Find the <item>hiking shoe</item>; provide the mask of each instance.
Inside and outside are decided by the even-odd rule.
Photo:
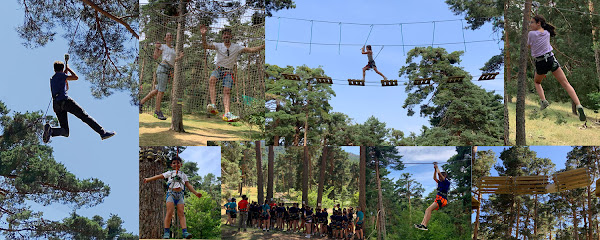
[[[169,239],[170,237],[170,233],[169,232],[165,232],[163,235],[163,239]]]
[[[235,122],[239,120],[239,117],[235,115],[230,112],[227,112],[227,113],[223,115],[222,119],[227,122]]]
[[[166,120],[167,118],[163,115],[162,111],[155,111],[154,113],[154,117],[158,118],[160,120]]]
[[[207,107],[207,112],[211,113],[211,114],[215,115],[219,113],[215,105],[216,104],[208,104]]]
[[[311,236],[310,235],[306,235],[305,238],[311,238]]]
[[[415,224],[415,226],[414,224],[415,228],[418,228],[416,229],[427,231],[428,229],[427,227],[421,224]]]
[[[542,100],[540,103],[540,110],[544,110],[546,108],[550,105],[548,101],[546,100]]]
[[[116,136],[116,132],[112,131],[104,131],[106,132],[100,135],[102,140],[104,140],[114,136],[115,134]]]
[[[577,105],[577,110],[579,114],[579,117],[580,121],[586,121],[586,117],[582,106],[580,104],[578,107]]]
[[[187,239],[191,239],[192,237],[192,235],[188,232],[184,232],[182,235],[183,238]]]
[[[43,142],[46,143],[48,143],[50,139],[51,135],[51,127],[49,123],[46,123],[44,126],[43,138]]]

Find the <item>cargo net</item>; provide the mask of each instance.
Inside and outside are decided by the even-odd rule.
[[[162,59],[159,55],[157,59],[153,58],[156,41],[165,45],[165,34],[170,33],[174,36],[170,46],[177,52],[176,45],[178,37],[182,37],[182,51],[184,55],[179,61],[180,76],[178,80],[180,94],[175,94],[173,90],[173,77],[178,75],[170,71],[167,86],[161,104],[161,110],[166,114],[170,114],[173,108],[172,103],[181,104],[183,114],[206,114],[210,116],[207,110],[207,105],[211,103],[209,91],[209,81],[212,71],[216,69],[216,51],[203,48],[200,28],[201,24],[208,28],[207,37],[207,44],[222,43],[221,30],[225,28],[231,29],[233,37],[230,42],[245,47],[257,47],[264,44],[264,9],[257,9],[247,6],[238,6],[228,12],[218,6],[214,8],[205,3],[188,2],[182,15],[177,13],[178,3],[168,4],[150,4],[142,6],[140,14],[140,22],[142,33],[140,44],[140,100],[154,89],[157,83],[156,76],[157,68]],[[243,120],[246,116],[264,113],[265,102],[264,93],[264,50],[251,53],[239,53],[237,63],[232,70],[234,81],[230,93],[230,112],[238,116]],[[223,91],[223,79],[218,79],[215,85],[216,107],[220,114],[224,114]],[[140,107],[140,112],[150,113],[154,111],[156,98],[153,98]],[[182,19],[181,26],[183,30],[178,32],[178,19]],[[172,101],[173,96],[182,96],[175,101]],[[181,32],[183,36],[177,35]]]

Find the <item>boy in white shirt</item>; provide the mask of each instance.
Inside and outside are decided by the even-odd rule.
[[[182,160],[178,156],[173,158],[170,166],[175,169],[149,178],[144,178],[144,183],[160,179],[167,179],[168,188],[166,200],[167,212],[164,221],[164,233],[163,238],[166,239],[170,238],[170,225],[174,210],[177,205],[177,212],[183,232],[182,236],[187,239],[189,239],[193,236],[187,232],[186,220],[184,213],[184,192],[186,187],[195,195],[199,198],[201,198],[202,194],[195,191],[192,185],[189,183],[187,175],[180,171],[182,164]]]
[[[213,114],[219,113],[215,106],[216,98],[215,86],[218,79],[223,81],[223,101],[225,113],[222,118],[229,122],[237,121],[240,118],[230,112],[230,92],[234,82],[233,68],[235,67],[238,57],[240,53],[250,53],[257,52],[265,48],[264,44],[260,46],[251,48],[243,47],[230,41],[233,38],[231,29],[227,28],[222,29],[221,32],[223,43],[207,43],[206,37],[207,27],[201,24],[200,28],[200,32],[202,35],[202,44],[205,49],[211,49],[217,51],[216,62],[217,68],[212,72],[209,81],[209,91],[211,103],[207,105],[207,110]]]
[[[180,60],[183,56],[183,52],[181,52],[177,58],[176,53],[174,49],[171,45],[173,38],[171,33],[167,32],[164,39],[166,44],[162,44],[158,42],[155,43],[155,50],[153,56],[154,59],[158,59],[159,56],[161,56],[161,61],[158,65],[156,72],[156,77],[157,83],[154,90],[153,90],[145,97],[140,101],[140,109],[143,104],[150,99],[156,95],[156,100],[154,116],[155,117],[161,120],[166,120],[161,110],[161,105],[162,99],[166,90],[167,82],[170,75],[172,75],[175,62]]]

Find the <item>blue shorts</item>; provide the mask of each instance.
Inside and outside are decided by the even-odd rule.
[[[176,205],[180,204],[184,204],[184,192],[182,191],[177,192],[173,191],[168,191],[167,193],[166,202],[172,202]]]
[[[212,70],[211,76],[223,81],[223,87],[232,88],[234,82],[233,75],[229,69],[218,67],[218,68],[213,71]]]
[[[162,63],[160,63],[157,68],[156,74],[156,78],[157,82],[156,89],[160,92],[165,92],[167,83],[170,73],[172,73],[173,69],[173,68],[166,64]]]

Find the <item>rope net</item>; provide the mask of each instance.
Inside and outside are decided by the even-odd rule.
[[[213,89],[215,97],[211,97],[209,80],[212,73],[217,68],[216,61],[217,50],[203,48],[200,26],[207,26],[206,43],[210,45],[223,43],[221,31],[226,28],[231,30],[232,37],[230,50],[236,44],[244,48],[250,48],[259,47],[264,44],[264,10],[256,9],[246,6],[236,6],[229,11],[225,11],[219,6],[211,6],[210,2],[185,2],[183,14],[178,13],[178,3],[166,4],[149,4],[141,7],[140,16],[140,22],[142,33],[140,44],[140,100],[159,85],[157,72],[168,70],[168,79],[161,104],[161,111],[168,114],[175,108],[174,104],[182,105],[182,114],[202,114],[211,115],[207,110],[207,104],[214,104],[219,113],[218,117],[225,113],[225,94],[224,79],[230,77],[234,80],[229,87],[230,91],[228,99],[230,103],[229,111],[242,119],[252,114],[264,112],[265,101],[264,96],[264,50],[244,53],[240,51],[232,68],[223,76],[218,77]],[[165,64],[161,55],[154,56],[157,43],[168,46],[175,51],[175,64]],[[153,113],[157,99],[153,97],[140,107],[140,112]],[[166,44],[166,36],[169,32],[172,36],[172,41]],[[174,86],[173,77],[178,77],[178,86]],[[180,29],[177,22],[181,20]],[[176,70],[180,74],[173,74]],[[160,67],[164,65],[170,67]]]

